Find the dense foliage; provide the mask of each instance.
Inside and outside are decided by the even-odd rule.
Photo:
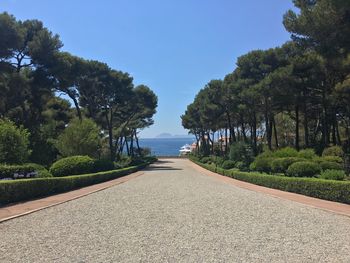
[[[142,151],[138,143],[138,135],[139,131],[153,124],[153,116],[156,112],[157,102],[157,97],[150,88],[144,85],[134,86],[132,77],[127,73],[112,69],[107,64],[97,61],[87,60],[62,51],[63,44],[58,35],[53,33],[38,20],[18,20],[13,16],[5,12],[0,14],[0,120],[7,119],[20,128],[16,130],[10,122],[5,126],[2,120],[0,124],[3,128],[0,133],[0,163],[22,163],[28,160],[48,166],[62,156],[81,154],[98,157],[108,158],[112,161],[117,161],[123,152],[132,157],[141,155]],[[12,144],[16,147],[12,149],[7,146]]]
[[[29,145],[29,132],[21,127],[17,128],[13,122],[6,120],[0,120],[0,163],[17,164],[24,163],[28,158],[30,154]]]
[[[306,0],[295,0],[294,3],[299,12],[289,11],[285,14],[283,23],[292,36],[292,40],[279,47],[262,50],[254,50],[237,58],[236,69],[221,80],[212,80],[200,90],[182,117],[182,125],[197,137],[197,153],[206,156],[217,154],[227,158],[232,150],[231,145],[240,145],[235,142],[243,142],[250,145],[255,155],[266,149],[271,150],[289,146],[277,157],[281,158],[290,157],[301,158],[310,160],[315,158],[315,153],[310,150],[299,152],[302,148],[312,148],[319,156],[326,147],[335,146],[326,150],[322,156],[337,156],[345,159],[346,167],[350,169],[350,70],[350,24],[349,20],[350,6],[349,1],[327,0],[310,1]],[[254,164],[258,171],[271,172],[269,157],[256,159]],[[281,166],[275,162],[275,169],[285,171],[285,166]]]

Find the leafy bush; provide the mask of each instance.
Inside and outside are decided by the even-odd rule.
[[[331,147],[325,148],[322,153],[322,156],[337,156],[342,158],[343,156],[344,158],[344,153],[341,147],[339,146],[333,146]]]
[[[254,158],[254,154],[252,149],[250,145],[243,142],[239,142],[232,144],[230,147],[229,158],[231,161],[238,162],[242,162],[249,166],[249,164],[253,162]]]
[[[261,155],[260,154],[250,166],[250,169],[255,171],[269,173],[271,172],[271,164],[274,159],[275,158],[269,157],[264,157]]]
[[[235,163],[235,168],[239,169],[241,171],[249,171],[249,166],[247,166],[247,164],[243,162],[239,162],[241,161]]]
[[[68,126],[58,138],[56,145],[60,153],[63,157],[72,156],[82,155],[86,155],[94,158],[99,156],[99,151],[101,147],[101,140],[99,134],[100,130],[96,124],[92,120],[88,119],[83,119],[81,122],[79,119],[75,119],[70,122]]]
[[[203,157],[200,159],[202,163],[211,163],[212,162],[212,158],[210,157]]]
[[[300,158],[307,159],[311,160],[317,157],[317,156],[314,150],[312,149],[305,149],[298,152],[298,157]]]
[[[343,168],[341,164],[335,162],[323,161],[319,163],[320,166],[323,171],[326,170],[343,170]]]
[[[281,176],[264,174],[249,172],[243,172],[232,170],[225,170],[220,168],[216,168],[208,165],[197,162],[198,164],[207,169],[236,179],[266,187],[287,191],[327,200],[350,204],[350,181],[333,181],[316,178],[302,178]]]
[[[320,161],[324,161],[335,162],[339,164],[343,164],[344,162],[342,158],[337,156],[324,156],[320,158]]]
[[[286,173],[286,172],[291,164],[302,161],[304,161],[306,160],[301,158],[295,157],[286,157],[284,158],[278,158],[273,160],[271,164],[271,168],[272,172],[277,173]]]
[[[332,180],[344,180],[345,178],[345,172],[340,170],[336,170],[328,169],[326,170],[321,172],[319,178],[323,179]]]
[[[0,179],[15,179],[32,178],[36,177],[38,173],[36,171],[35,167],[29,164],[24,164],[26,165],[0,165]]]
[[[25,165],[28,165],[34,168],[37,173],[36,178],[43,178],[52,177],[52,174],[43,166],[39,164],[33,163],[29,163]]]
[[[143,165],[122,169],[90,174],[62,177],[42,178],[22,180],[0,181],[0,205],[16,202],[23,201],[68,191],[82,187],[103,182],[108,180],[115,179],[134,172],[146,166],[143,163]]]
[[[223,162],[221,166],[223,169],[231,169],[235,167],[235,162],[231,160],[227,160]]]
[[[274,152],[273,153],[273,157],[281,158],[288,157],[298,157],[298,151],[296,149],[289,147],[284,147],[286,148],[279,149]]]
[[[287,171],[286,175],[294,177],[313,177],[320,173],[321,171],[320,167],[316,163],[308,161],[304,161],[300,162],[297,162],[290,165]]]
[[[94,166],[93,171],[95,172],[99,172],[113,170],[115,169],[114,163],[111,160],[107,159],[96,159],[98,160],[94,160]]]
[[[87,156],[74,156],[70,157],[67,157],[59,160],[52,165],[50,169],[50,172],[53,176],[58,177],[72,175],[77,175],[81,174],[90,173],[94,171],[94,161],[91,157]]]
[[[30,154],[29,145],[29,137],[30,135],[28,131],[22,127],[18,128],[16,126],[13,122],[6,120],[0,120],[0,163],[15,164],[20,164],[26,162]]]

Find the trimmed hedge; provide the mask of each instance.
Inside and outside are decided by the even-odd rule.
[[[235,167],[235,162],[230,160],[227,160],[223,162],[221,166],[223,169],[231,169]]]
[[[320,174],[321,170],[320,166],[317,164],[313,162],[307,161],[300,161],[302,162],[297,162],[290,165],[288,169],[286,174],[287,176],[296,177],[313,177],[319,174]]]
[[[29,178],[33,178],[37,176],[38,174],[37,169],[38,168],[33,165],[29,164],[21,165],[2,165],[1,163],[0,168],[0,179],[8,179],[6,178],[12,179]]]
[[[287,169],[288,171],[289,166],[296,162],[305,161],[305,159],[296,157],[285,157],[283,158],[278,158],[273,160],[271,164],[271,166],[272,172],[277,173],[286,173]]]
[[[67,157],[59,160],[54,163],[50,168],[50,172],[54,177],[58,177],[72,175],[77,175],[90,173],[94,172],[94,161],[91,157],[87,156],[70,156],[72,157]]]
[[[303,178],[280,176],[249,172],[243,172],[232,170],[226,170],[201,163],[191,158],[189,159],[206,169],[235,179],[251,183],[262,186],[281,190],[300,194],[317,198],[338,202],[350,204],[350,181],[337,181],[314,178]]]
[[[0,181],[0,205],[4,205],[10,203],[28,200],[36,198],[50,195],[69,191],[75,189],[99,183],[120,177],[134,172],[145,167],[149,164],[147,163],[140,165],[122,169],[96,173],[80,175],[60,177],[29,179],[5,181]]]

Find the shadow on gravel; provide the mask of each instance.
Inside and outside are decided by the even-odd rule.
[[[173,161],[165,160],[159,160],[158,158],[158,161],[156,163],[164,164],[169,163],[175,163]]]
[[[143,170],[146,171],[150,171],[165,170],[184,170],[180,168],[176,168],[169,166],[149,166],[151,167],[147,167],[147,168]]]

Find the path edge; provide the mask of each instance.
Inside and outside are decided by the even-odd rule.
[[[210,171],[202,167],[189,159],[188,160],[192,167],[197,170],[208,176],[210,176],[222,182],[241,188],[251,191],[262,193],[273,197],[294,202],[308,206],[314,208],[319,209],[336,214],[348,217],[350,217],[350,205],[342,203],[325,200],[312,197],[295,193],[280,190],[266,187],[242,181],[226,176]]]
[[[127,182],[144,174],[144,171],[140,170],[142,171],[137,171],[128,175],[108,181],[84,187],[67,192],[54,195],[51,195],[46,197],[24,202],[18,203],[0,208],[0,212],[3,209],[7,210],[8,209],[15,206],[24,206],[30,203],[39,202],[42,200],[59,196],[64,196],[62,201],[53,201],[50,204],[41,206],[37,208],[33,209],[6,217],[0,218],[0,224],[13,219],[21,217],[27,215],[52,207],[62,204],[84,197],[107,189],[123,183]],[[79,193],[72,197],[64,197],[68,195],[73,192],[77,192]],[[89,188],[95,188],[98,187],[97,189],[94,189],[81,194],[79,192],[83,192]]]

